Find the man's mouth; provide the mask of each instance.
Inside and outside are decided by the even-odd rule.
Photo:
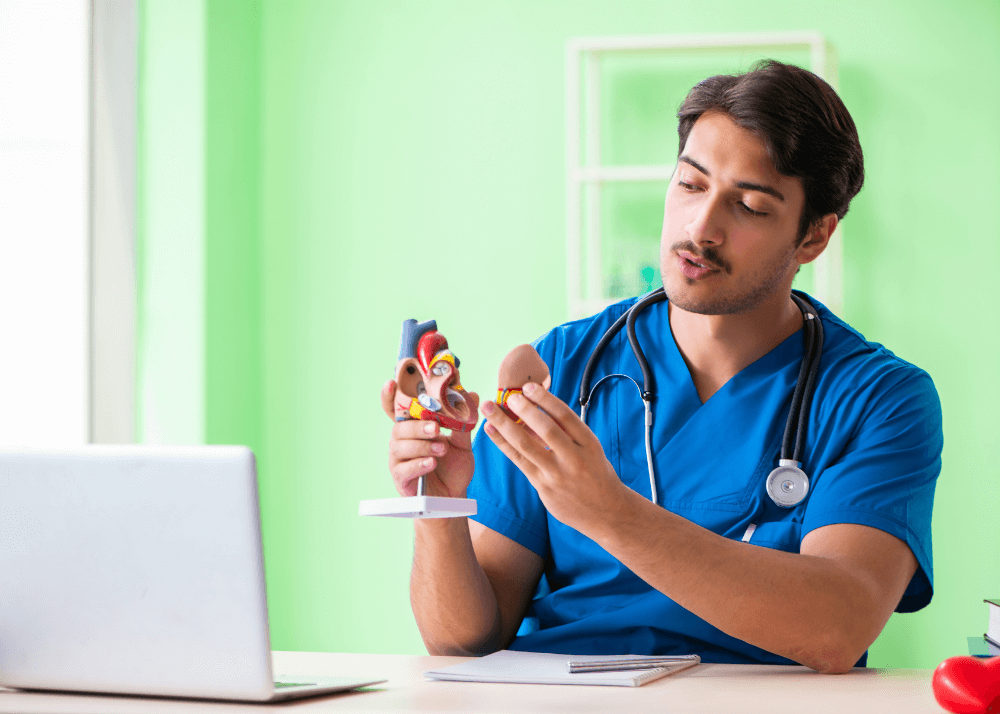
[[[704,258],[696,255],[687,251],[680,251],[678,254],[684,261],[693,266],[701,269],[714,271],[719,270],[719,268]]]
[[[703,257],[686,250],[677,251],[677,261],[679,272],[687,279],[693,281],[699,281],[719,273],[722,269]]]

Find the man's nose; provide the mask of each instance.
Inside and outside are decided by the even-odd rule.
[[[724,206],[720,197],[708,195],[694,207],[689,222],[686,227],[687,234],[690,240],[696,244],[719,245],[725,241],[725,226],[723,212]]]

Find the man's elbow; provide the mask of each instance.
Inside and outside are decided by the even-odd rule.
[[[429,655],[436,656],[478,657],[490,654],[496,650],[486,647],[465,647],[457,644],[439,645],[433,645],[425,643]]]
[[[851,638],[845,633],[837,633],[825,640],[800,652],[798,657],[793,657],[796,661],[820,673],[827,674],[843,674],[849,672],[861,658],[871,642],[860,642],[855,638]]]
[[[844,659],[839,661],[834,660],[821,662],[814,666],[810,665],[817,672],[823,674],[842,674],[850,672],[857,660]]]
[[[493,653],[501,649],[501,645],[498,632],[493,631],[480,638],[457,638],[453,636],[440,637],[436,638],[428,633],[421,633],[428,654],[435,656],[447,656],[478,657]]]

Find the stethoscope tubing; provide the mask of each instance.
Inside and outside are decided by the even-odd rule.
[[[822,323],[815,309],[809,302],[794,292],[790,296],[802,312],[804,320],[804,355],[793,395],[783,440],[780,458],[801,463],[803,459],[805,440],[812,399],[815,392],[824,340],[824,332]]]
[[[634,324],[639,312],[649,305],[667,299],[662,287],[644,296],[610,326],[592,352],[585,367],[581,380],[579,403],[585,410],[594,391],[590,389],[590,381],[598,363],[607,345],[620,331],[623,325],[627,325],[626,332],[630,346],[639,363],[644,383],[640,393],[644,401],[651,401],[655,393],[655,381],[647,361],[636,337]]]
[[[655,379],[636,335],[635,323],[639,313],[648,306],[668,299],[662,287],[642,297],[611,325],[598,342],[587,361],[580,383],[579,401],[581,418],[585,423],[589,403],[595,391],[604,381],[614,377],[627,377],[639,390],[644,405],[645,447],[650,481],[651,501],[658,502],[651,442],[653,417],[652,404],[655,398]],[[824,341],[824,333],[822,323],[816,310],[806,299],[793,291],[791,297],[803,315],[804,353],[784,430],[778,471],[793,466],[803,480],[801,500],[808,491],[808,478],[800,468],[805,445],[805,439],[812,399],[815,392]],[[624,325],[630,346],[643,374],[643,388],[628,375],[610,374],[601,379],[591,388],[590,383],[598,362],[608,344],[621,330]],[[768,492],[778,505],[785,507],[771,491],[772,485],[769,477]]]
[[[626,333],[631,348],[640,366],[643,376],[643,387],[642,398],[644,402],[651,403],[655,394],[655,380],[636,335],[635,322],[640,312],[649,305],[666,300],[666,295],[663,288],[659,288],[641,299],[627,312]]]

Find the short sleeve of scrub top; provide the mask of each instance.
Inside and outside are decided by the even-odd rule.
[[[827,330],[845,333],[828,356],[829,377],[823,393],[827,400],[819,406],[812,457],[823,466],[821,475],[814,481],[802,527],[802,536],[819,527],[840,523],[852,523],[877,528],[907,543],[919,566],[895,611],[911,613],[929,604],[932,594],[931,514],[936,481],[940,471],[943,442],[942,414],[937,393],[927,373],[895,357],[884,347],[865,342],[861,336],[841,323],[828,325]],[[850,424],[850,430],[836,428],[835,423]],[[858,359],[858,351],[869,350],[863,359]]]
[[[801,330],[739,374],[702,405],[670,332],[667,303],[648,306],[636,323],[637,334],[653,370],[657,389],[652,441],[660,505],[724,537],[741,541],[752,523],[751,544],[798,553],[803,538],[814,529],[837,523],[861,524],[885,531],[907,543],[920,564],[897,610],[910,612],[926,605],[932,594],[930,516],[942,445],[940,404],[929,376],[876,344],[870,343],[811,298],[824,323],[825,341],[819,379],[809,419],[803,468],[810,477],[810,492],[804,505],[781,510],[765,495],[764,481],[779,459],[781,438],[803,351]],[[530,482],[479,430],[473,445],[477,469],[468,493],[479,505],[474,519],[538,554],[545,562],[545,574],[512,649],[579,654],[700,654],[705,662],[792,663],[786,659],[726,635],[649,586],[592,541],[550,517]],[[626,484],[649,498],[650,490],[643,439],[643,409],[637,388],[621,377],[596,390],[587,418],[613,467]],[[578,391],[584,365],[606,329],[636,301],[632,299],[612,306],[595,316],[559,326],[534,344],[552,372],[552,392],[578,411]],[[641,372],[622,331],[608,345],[594,378],[620,372],[642,384]]]

